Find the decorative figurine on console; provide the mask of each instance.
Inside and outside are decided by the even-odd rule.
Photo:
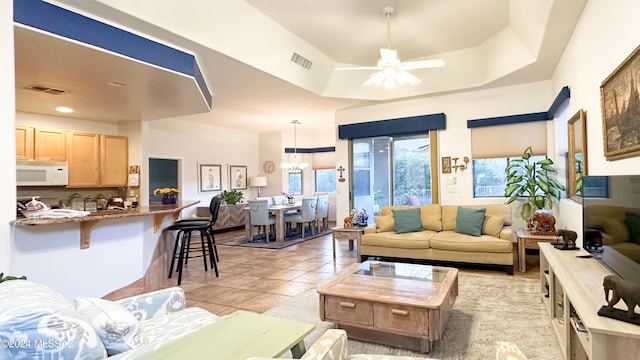
[[[556,242],[553,244],[556,249],[565,250],[575,250],[580,249],[576,246],[575,242],[577,238],[577,233],[571,230],[559,229],[556,234]],[[562,239],[562,242],[559,240]]]
[[[351,216],[349,216],[344,218],[344,223],[343,227],[346,228],[352,228],[353,225],[352,224],[353,217]]]
[[[534,235],[552,235],[556,233],[555,226],[555,218],[550,210],[545,209],[541,209],[535,211],[528,221],[527,224],[529,232]]]
[[[640,317],[635,312],[636,306],[640,305],[640,286],[634,283],[624,279],[617,275],[608,275],[604,277],[603,284],[607,306],[602,306],[598,313],[598,315],[607,317],[635,324],[640,326]],[[624,311],[613,307],[621,300],[627,305],[628,310]],[[609,301],[610,291],[613,295]]]

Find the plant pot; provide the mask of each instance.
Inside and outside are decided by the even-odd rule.
[[[293,205],[295,204],[295,198],[287,198],[287,200],[288,204]]]
[[[177,200],[177,194],[166,194],[162,197],[161,201],[163,205],[171,205],[176,204]]]

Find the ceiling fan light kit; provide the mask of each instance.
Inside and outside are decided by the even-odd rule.
[[[444,60],[440,59],[422,60],[403,62],[397,57],[397,51],[391,49],[390,40],[390,15],[395,13],[395,8],[392,6],[386,6],[381,10],[387,19],[387,48],[380,48],[380,59],[375,67],[339,67],[334,70],[376,70],[377,72],[371,75],[371,77],[360,86],[364,87],[374,85],[379,86],[384,85],[385,88],[392,88],[399,84],[408,84],[414,86],[421,84],[422,80],[406,71],[409,70],[443,67],[445,64]]]

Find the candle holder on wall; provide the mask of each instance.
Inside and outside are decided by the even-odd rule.
[[[463,159],[463,163],[459,164],[457,164],[457,163],[460,158],[456,157],[455,158],[451,158],[451,160],[453,163],[454,164],[450,167],[457,173],[458,170],[462,171],[468,168],[468,164],[470,161],[470,160],[466,155]]]

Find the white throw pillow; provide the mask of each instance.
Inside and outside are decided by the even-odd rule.
[[[76,310],[83,315],[96,331],[107,351],[108,355],[113,355],[139,347],[144,344],[144,337],[139,328],[139,324],[135,316],[119,303],[97,298],[83,297],[75,298]]]

